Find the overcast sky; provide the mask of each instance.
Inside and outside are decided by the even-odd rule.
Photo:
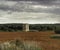
[[[39,24],[44,23],[60,23],[60,0],[0,0],[0,23],[27,23],[34,24],[37,23],[35,24],[41,23]]]

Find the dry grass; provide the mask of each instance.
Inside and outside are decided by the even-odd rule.
[[[0,32],[0,41],[5,41],[9,40],[10,42],[10,40],[19,39],[23,41],[28,41],[32,42],[33,41],[37,42],[38,46],[43,48],[43,50],[60,50],[60,40],[58,39],[51,39],[50,37],[51,35],[55,35],[56,34],[52,31],[47,31],[45,32]]]
[[[3,42],[0,42],[0,50],[43,50],[39,47],[38,46],[35,42],[31,43],[33,42],[28,43],[28,40],[27,43],[19,40],[12,40],[14,41],[9,41],[5,42],[1,43]],[[33,43],[34,43],[34,44],[33,45]]]

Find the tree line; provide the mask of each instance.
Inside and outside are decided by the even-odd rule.
[[[43,31],[54,31],[56,33],[60,34],[60,24],[33,24],[35,25],[30,25],[30,30],[34,30]]]
[[[22,31],[22,24],[0,24],[0,31],[10,31],[8,32],[13,31]]]
[[[34,30],[41,31],[50,31],[48,30],[53,31],[60,33],[60,24],[30,24],[29,27],[30,30]],[[0,24],[0,31],[6,31],[10,32],[17,31],[23,31],[23,24]]]

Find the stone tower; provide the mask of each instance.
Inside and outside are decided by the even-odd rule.
[[[23,24],[23,31],[27,31],[25,32],[29,31],[29,24],[25,23],[27,24]]]

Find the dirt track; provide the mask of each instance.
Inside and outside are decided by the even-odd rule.
[[[43,49],[44,50],[60,50],[60,40],[58,39],[52,39],[51,40],[50,35],[54,35],[55,34],[52,30],[52,32],[50,31],[46,31],[48,32],[0,32],[0,41],[4,41],[8,40],[19,39],[23,40],[27,41],[25,40],[32,41],[33,40],[38,42],[39,44]]]

